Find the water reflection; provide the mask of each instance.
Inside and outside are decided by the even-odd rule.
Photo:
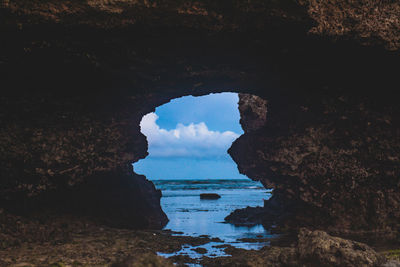
[[[273,236],[260,225],[256,225],[251,227],[241,226],[236,226],[224,222],[224,218],[231,213],[234,209],[244,208],[248,206],[263,206],[263,199],[268,199],[270,194],[260,183],[245,179],[247,180],[165,180],[153,181],[158,189],[162,189],[163,195],[161,200],[161,204],[170,221],[165,228],[173,231],[180,232],[181,235],[194,236],[208,235],[212,238],[219,238],[222,242],[213,242],[203,245],[195,247],[186,246],[178,254],[188,255],[193,258],[198,258],[204,255],[192,250],[199,247],[207,249],[206,256],[213,257],[225,255],[221,246],[223,244],[229,244],[238,248],[251,249],[258,249],[269,244],[264,240]],[[216,193],[222,197],[217,200],[201,200],[199,196],[202,193]],[[255,239],[251,242],[244,242],[240,239]],[[161,254],[165,256],[172,256],[167,254]]]

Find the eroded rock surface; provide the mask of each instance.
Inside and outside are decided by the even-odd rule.
[[[398,262],[394,260],[390,261],[364,244],[331,236],[321,231],[310,231],[304,228],[295,239],[283,246],[274,244],[265,247],[260,250],[252,250],[240,249],[227,245],[223,245],[227,254],[232,256],[211,258],[204,256],[195,260],[186,255],[178,255],[172,256],[167,259],[156,256],[156,252],[169,254],[180,251],[183,245],[197,246],[216,241],[206,237],[173,236],[171,232],[165,231],[150,231],[110,228],[77,218],[59,218],[49,221],[29,221],[31,227],[23,229],[25,233],[18,236],[15,231],[1,236],[0,266],[107,266],[118,267],[141,266],[172,266],[172,262],[177,263],[179,267],[189,263],[205,266],[247,266],[252,267],[271,266],[275,267],[292,266],[378,266],[382,263],[386,266],[392,266]],[[21,228],[27,225],[23,217],[9,217],[10,221],[14,222],[15,228]],[[38,238],[39,233],[45,233],[39,229],[46,228],[47,234]],[[203,253],[205,249],[196,249],[199,253]],[[0,228],[4,225],[0,221]]]
[[[263,219],[266,224],[273,224],[278,222],[290,227],[305,225],[327,229],[344,234],[364,234],[379,237],[383,235],[395,240],[400,216],[397,209],[400,205],[399,176],[398,160],[400,133],[397,108],[382,105],[367,99],[361,100],[354,96],[349,96],[344,91],[342,95],[321,94],[318,102],[310,102],[305,98],[299,96],[300,102],[294,101],[286,107],[279,104],[269,106],[268,111],[272,114],[281,112],[291,115],[281,117],[267,116],[266,125],[256,131],[250,131],[235,141],[230,151],[241,172],[254,179],[259,180],[268,188],[274,188],[273,197],[265,203],[265,213]],[[241,120],[246,121],[245,113]],[[247,124],[242,124],[245,131]]]
[[[133,174],[131,164],[146,155],[146,141],[139,128],[140,117],[175,97],[230,91],[259,96],[258,100],[241,98],[242,124],[246,133],[232,147],[231,152],[241,171],[269,188],[274,188],[274,197],[265,205],[271,213],[266,218],[289,227],[304,225],[349,233],[370,231],[396,238],[399,219],[399,120],[398,101],[393,97],[397,91],[400,62],[397,52],[387,52],[382,45],[394,50],[398,45],[398,23],[396,16],[399,4],[392,1],[300,1],[238,1],[233,2],[207,1],[32,1],[1,1],[0,81],[4,95],[0,101],[0,181],[1,205],[7,211],[22,213],[38,211],[45,206],[45,212],[57,210],[61,213],[90,211],[94,217],[105,218],[97,204],[103,205],[114,225],[150,226],[161,227],[166,221],[159,205],[160,195],[144,177]],[[133,211],[147,210],[146,216]],[[268,115],[263,112],[268,100]],[[259,103],[264,108],[254,109]],[[110,185],[110,193],[105,192]]]
[[[155,189],[154,185],[143,176],[134,174],[131,163],[146,156],[146,138],[140,133],[139,124],[141,111],[135,104],[135,99],[118,102],[118,106],[109,102],[110,106],[96,106],[101,98],[94,98],[90,101],[83,97],[69,97],[31,98],[29,104],[20,98],[2,98],[2,114],[8,114],[8,117],[2,116],[2,127],[0,131],[1,149],[1,193],[0,202],[6,212],[32,216],[37,213],[64,214],[78,214],[85,217],[90,217],[114,226],[133,228],[160,228],[168,221],[160,206],[161,192]]]
[[[3,16],[7,18],[6,23],[17,23],[21,27],[28,23],[34,23],[46,21],[69,24],[82,24],[108,28],[147,23],[147,24],[158,23],[168,25],[177,25],[183,23],[191,27],[215,31],[224,30],[233,30],[251,28],[263,28],[271,18],[278,18],[306,23],[311,34],[332,36],[336,38],[352,38],[364,43],[383,43],[387,48],[396,50],[400,47],[399,34],[400,24],[397,18],[400,11],[400,4],[394,1],[348,1],[333,0],[325,1],[307,0],[293,1],[289,0],[279,1],[272,0],[266,1],[237,1],[233,2],[197,1],[192,0],[180,1],[167,1],[159,0],[147,1],[125,0],[112,1],[98,0],[72,1],[57,1],[35,2],[24,0],[15,1],[3,0],[0,7]],[[316,25],[310,24],[312,18]]]
[[[305,263],[310,263],[306,266],[377,266],[384,261],[373,249],[366,245],[358,242],[343,239],[337,237],[333,237],[322,231],[310,231],[302,228],[299,234],[298,247],[299,258]]]
[[[290,266],[300,266],[315,267],[324,266],[337,267],[346,266],[350,267],[363,266],[380,266],[386,263],[387,259],[365,244],[331,236],[325,232],[321,231],[312,231],[302,228],[299,233],[296,240],[289,246],[267,246],[258,251],[240,249],[229,247],[224,250],[233,257],[222,257],[214,259],[204,257],[201,263],[205,266],[250,266],[254,267],[269,266],[273,267]]]
[[[247,94],[239,94],[239,109],[241,120],[240,118],[240,123],[244,129],[248,132],[254,131],[260,128],[266,124],[267,116],[267,101],[255,95]]]
[[[34,219],[28,220],[24,217],[8,216],[9,222],[0,221],[0,239],[0,266],[30,266],[34,267],[69,266],[172,266],[172,261],[157,256],[155,252],[170,253],[179,251],[185,243],[196,246],[211,242],[211,238],[172,236],[172,232],[156,230],[137,230],[112,228],[77,217],[62,217]],[[10,221],[14,227],[10,228]]]

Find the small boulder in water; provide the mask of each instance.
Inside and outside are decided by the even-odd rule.
[[[199,247],[197,248],[193,248],[192,250],[200,254],[206,254],[207,253],[207,249]]]
[[[221,196],[215,193],[203,193],[201,194],[200,195],[200,199],[217,199],[221,198]]]

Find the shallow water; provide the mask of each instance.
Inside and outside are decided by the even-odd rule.
[[[250,206],[254,207],[263,205],[263,199],[268,199],[271,195],[260,183],[248,179],[244,180],[235,180],[157,180],[153,181],[157,188],[162,190],[161,204],[170,221],[164,229],[181,232],[181,235],[196,236],[207,235],[213,238],[219,238],[223,242],[214,242],[195,247],[186,246],[180,252],[172,255],[183,254],[195,258],[204,256],[193,251],[194,248],[202,247],[207,249],[206,256],[212,257],[219,256],[226,256],[222,248],[215,247],[222,244],[229,244],[238,248],[251,249],[259,249],[268,244],[264,239],[273,236],[260,225],[257,225],[252,227],[236,226],[224,222],[224,218],[232,212],[233,210]],[[217,200],[200,200],[200,193],[216,193],[222,197]],[[240,242],[241,238],[253,238],[260,239],[260,242]],[[166,254],[161,254],[164,256],[173,256]]]

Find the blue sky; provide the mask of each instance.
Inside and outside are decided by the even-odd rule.
[[[159,117],[157,124],[162,128],[169,130],[175,128],[178,123],[186,124],[205,122],[210,130],[219,131],[232,131],[240,135],[244,132],[239,123],[240,115],[238,109],[238,97],[237,93],[219,93],[199,97],[187,96],[172,100],[168,103],[157,108],[156,113]]]
[[[149,156],[133,165],[135,172],[146,175],[150,180],[163,179],[222,179],[247,178],[238,172],[236,165],[226,152],[234,140],[240,136],[243,132],[239,123],[240,115],[238,109],[238,95],[234,93],[221,93],[198,97],[188,96],[173,100],[157,108],[155,112],[145,115],[141,122],[141,131],[147,138],[149,145]]]

